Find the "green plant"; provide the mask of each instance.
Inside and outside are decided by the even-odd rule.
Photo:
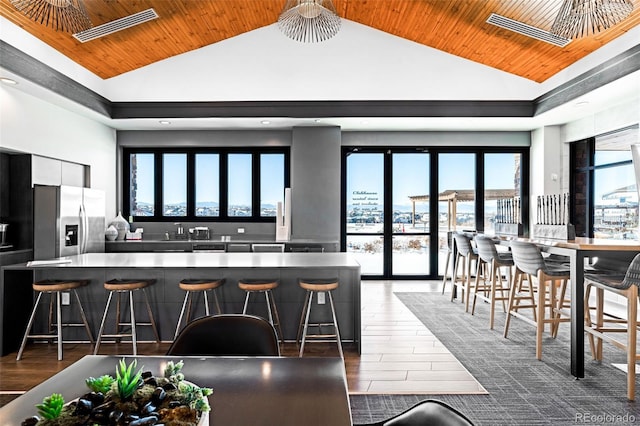
[[[112,385],[115,380],[114,378],[108,375],[104,375],[97,378],[92,377],[86,378],[85,382],[89,389],[95,392],[100,392],[106,394],[110,390]]]
[[[65,402],[61,394],[55,393],[50,396],[44,398],[42,403],[35,405],[39,413],[44,419],[54,419],[58,418],[61,412]]]
[[[185,401],[190,407],[199,411],[210,411],[210,406],[206,397],[212,394],[213,390],[209,388],[201,388],[191,383],[181,381],[178,385],[179,391],[184,395]]]
[[[174,364],[173,361],[169,361],[166,366],[164,372],[164,377],[174,384],[176,384],[184,379],[184,374],[180,372],[183,366],[184,366],[184,362],[182,360]]]
[[[123,358],[121,359],[116,370],[117,393],[122,400],[129,400],[137,388],[141,380],[142,371],[143,367],[138,370],[135,374],[132,373],[137,365],[137,360],[134,360],[127,366]]]

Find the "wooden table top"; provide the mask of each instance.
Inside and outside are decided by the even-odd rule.
[[[126,356],[126,363],[137,357],[139,367],[144,366],[144,371],[150,371],[155,375],[161,375],[168,360],[184,361],[183,373],[188,380],[202,387],[210,387],[215,392],[208,398],[212,409],[209,416],[210,425],[259,426],[286,425],[325,426],[351,425],[351,417],[344,366],[341,358],[253,357],[206,357]],[[95,356],[91,355],[83,358],[0,409],[0,426],[17,425],[26,418],[36,414],[35,404],[41,403],[43,398],[55,392],[62,393],[67,402],[88,392],[83,380],[89,376],[97,377],[104,374],[115,376],[115,369],[120,356]]]

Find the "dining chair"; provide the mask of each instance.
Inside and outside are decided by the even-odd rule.
[[[471,288],[471,272],[472,270],[471,263],[478,260],[477,250],[471,245],[472,238],[462,233],[454,233],[455,247],[457,251],[456,260],[454,266],[454,271],[452,285],[451,301],[453,301],[455,293],[456,287],[461,287],[462,292],[461,299],[465,304],[465,312],[468,312],[470,298],[469,296]],[[463,262],[463,270],[460,283],[458,283],[458,274],[460,262]]]
[[[166,355],[199,356],[280,356],[280,352],[277,335],[274,326],[263,318],[251,315],[233,314],[224,314],[199,318],[187,324],[181,331],[168,350]]]
[[[516,282],[512,285],[510,293],[504,332],[504,337],[507,337],[510,320],[511,316],[515,316],[527,322],[536,326],[536,356],[537,360],[542,360],[542,343],[545,324],[550,324],[551,337],[556,338],[559,322],[570,322],[570,314],[562,310],[565,305],[565,297],[567,285],[570,275],[569,268],[565,265],[554,263],[547,263],[538,247],[534,243],[519,241],[512,241],[510,245],[514,263],[520,280],[523,274],[527,276],[530,287],[535,276],[537,283],[537,296],[535,302],[535,315],[532,319],[517,312],[520,307],[515,304],[516,288]],[[548,316],[544,313],[547,307],[549,312]],[[549,288],[547,298],[547,283]]]
[[[403,412],[390,418],[380,421],[372,423],[355,425],[353,426],[423,426],[427,425],[442,426],[473,426],[473,423],[466,416],[456,409],[446,403],[436,400],[424,400]]]
[[[640,253],[634,257],[625,274],[585,274],[584,278],[585,286],[584,306],[585,310],[585,330],[588,334],[593,359],[601,362],[603,358],[603,340],[626,352],[627,384],[627,398],[633,401],[635,397],[636,363],[640,358],[637,353],[637,318],[638,288],[640,284]],[[604,290],[625,298],[626,304],[626,319],[604,314]],[[595,319],[592,319],[590,301],[590,293],[592,288],[596,288]],[[626,342],[613,336],[620,336],[621,332],[626,334]]]
[[[490,309],[489,328],[493,330],[494,324],[496,301],[501,301],[503,306],[503,311],[506,312],[506,302],[509,298],[509,294],[511,279],[511,267],[514,265],[513,258],[510,252],[504,253],[497,252],[496,243],[490,238],[485,236],[477,235],[475,239],[478,256],[475,285],[474,287],[471,314],[474,315],[477,297],[489,303]],[[506,282],[503,280],[502,271],[503,267],[507,269]],[[488,272],[483,273],[484,266],[488,267]],[[479,283],[482,277],[482,285]]]

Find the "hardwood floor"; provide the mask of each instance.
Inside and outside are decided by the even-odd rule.
[[[484,389],[415,316],[394,296],[393,292],[411,292],[440,291],[440,281],[363,281],[362,286],[362,355],[358,356],[353,344],[344,344],[345,362],[349,392],[355,394],[369,393],[373,394],[486,393]],[[64,361],[56,361],[56,345],[33,344],[28,346],[21,361],[16,361],[15,352],[0,358],[0,406],[5,398],[1,394],[19,394],[31,388],[91,352],[89,344],[64,344]],[[309,343],[306,347],[305,356],[339,356],[334,343]],[[140,343],[137,351],[142,355],[160,355],[166,353],[169,343]],[[101,354],[131,353],[131,344],[106,344],[101,347]],[[282,348],[282,356],[298,356],[295,343],[285,343]]]

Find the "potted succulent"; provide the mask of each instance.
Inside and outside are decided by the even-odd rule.
[[[202,388],[184,379],[182,371],[183,362],[174,363],[169,361],[162,377],[157,377],[141,368],[136,372],[137,361],[133,360],[128,366],[122,358],[116,369],[116,378],[106,375],[96,378],[92,377],[85,379],[89,392],[66,405],[62,395],[56,393],[44,398],[42,403],[37,405],[38,414],[23,421],[22,426],[113,425],[146,426],[151,425],[180,426],[194,426],[208,423],[208,414],[210,407],[207,398],[213,391],[208,388]]]

